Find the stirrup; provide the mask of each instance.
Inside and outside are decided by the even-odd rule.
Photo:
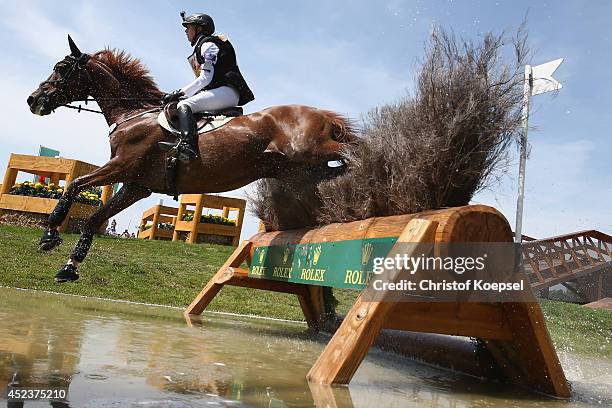
[[[178,152],[178,157],[179,161],[185,162],[189,162],[194,159],[198,157],[198,153],[187,143],[181,143],[177,146]]]

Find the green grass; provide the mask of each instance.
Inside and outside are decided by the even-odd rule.
[[[63,234],[64,242],[59,248],[47,253],[42,253],[37,250],[41,230],[16,226],[0,225],[0,286],[45,290],[55,292],[134,301],[182,307],[186,307],[233,251],[233,247],[203,244],[191,245],[180,242],[155,241],[96,237],[89,256],[80,268],[81,278],[75,283],[55,284],[53,278],[57,270],[67,261],[78,236],[73,234]],[[612,358],[612,312],[604,310],[594,310],[568,303],[543,301],[542,306],[551,336],[557,348],[574,352]],[[274,317],[296,320],[304,319],[296,296],[235,287],[225,287],[207,309],[212,310]],[[336,290],[335,295],[339,302],[338,313],[345,314],[358,294],[354,290]]]
[[[156,241],[95,237],[89,256],[80,267],[80,279],[74,283],[56,284],[53,279],[56,272],[67,261],[78,238],[77,234],[63,234],[64,243],[48,253],[38,252],[38,242],[42,230],[16,226],[0,225],[0,286],[45,290],[54,292],[126,300],[183,307],[187,306],[233,251],[233,247],[201,244],[191,245],[179,242]],[[298,320],[304,319],[296,296],[262,291],[251,291],[245,288],[228,287],[223,289],[211,304],[208,310],[260,315]]]
[[[547,326],[557,350],[566,350],[576,353],[593,355],[612,359],[612,311],[599,309],[592,309],[571,303],[544,300],[540,302],[546,320]]]

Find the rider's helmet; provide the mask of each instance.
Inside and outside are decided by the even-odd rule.
[[[180,14],[183,20],[182,25],[185,26],[191,24],[202,27],[202,32],[207,36],[211,35],[215,32],[215,27],[213,19],[209,15],[202,13],[198,13],[190,15],[185,18],[185,13],[183,10]]]

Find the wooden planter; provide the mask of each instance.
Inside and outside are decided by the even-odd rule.
[[[174,230],[166,230],[158,228],[158,223],[170,223],[174,225],[178,210],[177,208],[160,205],[157,205],[143,212],[138,235],[138,239],[149,239],[172,240]],[[151,226],[147,229],[143,229],[149,224]]]
[[[198,237],[203,235],[212,236],[229,237],[232,246],[237,246],[240,238],[246,204],[245,200],[227,197],[203,194],[182,194],[178,208],[157,205],[145,211],[142,217],[138,237],[142,239],[171,239],[175,241],[184,240],[189,243],[198,243]],[[222,216],[227,218],[231,211],[236,211],[234,226],[205,223],[200,222],[202,211],[207,208],[222,210]],[[158,228],[158,224],[163,222],[174,224],[174,230],[165,230]],[[187,214],[192,214],[194,218],[190,221],[180,220]],[[149,223],[151,228],[144,229]],[[192,211],[190,206],[195,207]]]
[[[23,172],[41,177],[49,178],[51,183],[58,185],[63,181],[65,186],[78,177],[96,170],[98,166],[72,159],[11,154],[0,190],[0,215],[6,212],[14,212],[25,215],[32,214],[50,214],[57,204],[58,200],[47,198],[13,195],[9,193],[16,181],[19,172]],[[99,207],[80,203],[73,203],[67,217],[59,228],[61,232],[65,231],[71,220],[83,220],[89,218]],[[103,186],[101,201],[106,202],[112,194],[112,186]]]

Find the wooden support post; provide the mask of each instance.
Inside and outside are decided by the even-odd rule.
[[[7,167],[7,169],[3,179],[2,187],[0,191],[0,194],[5,194],[9,193],[11,189],[14,185],[16,181],[18,170],[16,169],[11,168],[9,163]]]
[[[235,236],[234,237],[232,241],[232,245],[237,246],[239,242],[240,238],[240,234],[242,230],[242,228],[245,212],[245,205],[244,202],[242,206],[238,208],[238,213],[236,221],[236,227],[237,235]]]
[[[113,188],[112,190],[112,185],[102,186],[101,202],[106,203],[112,196]]]
[[[55,185],[58,186],[61,179],[61,174],[59,173],[52,173],[50,179],[50,183]]]
[[[160,213],[161,209],[161,207],[159,204],[154,207],[154,213],[152,219],[152,224],[150,230],[150,240],[155,240],[156,235],[158,226]]]
[[[571,392],[550,337],[547,330],[544,316],[538,303],[525,301],[518,303],[501,303],[502,307],[505,312],[505,317],[514,336],[512,342],[507,344],[512,346],[515,351],[505,355],[514,357],[512,364],[499,364],[503,371],[507,368],[518,369],[518,374],[507,372],[508,376],[517,384],[522,385],[546,394],[562,398],[567,398],[571,397]]]
[[[230,209],[229,207],[223,207],[222,212],[222,217],[224,218],[228,218]]]
[[[204,195],[202,193],[196,200],[195,205],[195,209],[193,215],[193,219],[191,222],[191,230],[188,237],[187,242],[192,244],[197,242],[198,228],[202,214],[203,202]]]
[[[368,302],[363,299],[363,291],[349,312],[341,325],[307,375],[307,380],[320,384],[348,384],[367,353],[370,347],[382,329],[385,317],[395,304],[391,302],[385,302],[389,294],[381,294],[383,300],[379,302]],[[413,219],[405,227],[388,256],[392,257],[400,253],[402,244],[412,243],[411,252],[406,254],[410,257],[414,253],[428,253],[434,241],[438,222],[419,219]],[[389,281],[395,281],[399,276],[400,270],[389,271]]]
[[[179,202],[179,206],[176,218],[174,225],[176,226],[177,222],[182,221],[183,218],[186,212],[186,204]],[[174,230],[172,240],[173,241],[178,241],[179,239],[179,233],[180,232],[175,229]]]
[[[323,287],[311,285],[304,285],[307,289],[306,295],[299,295],[298,297],[300,305],[309,328],[317,331],[321,329],[326,316],[325,315],[325,311],[323,295]]]
[[[201,314],[208,305],[225,284],[224,282],[234,274],[232,273],[228,274],[228,268],[238,268],[247,257],[249,256],[252,244],[250,241],[244,241],[232,254],[214,276],[206,285],[187,308],[184,313],[187,314]]]
[[[8,194],[16,181],[18,170],[11,168],[10,160],[9,158],[9,162],[7,166],[7,169],[4,176],[2,185],[0,187],[0,197],[3,194]],[[0,216],[4,212],[0,208]]]

